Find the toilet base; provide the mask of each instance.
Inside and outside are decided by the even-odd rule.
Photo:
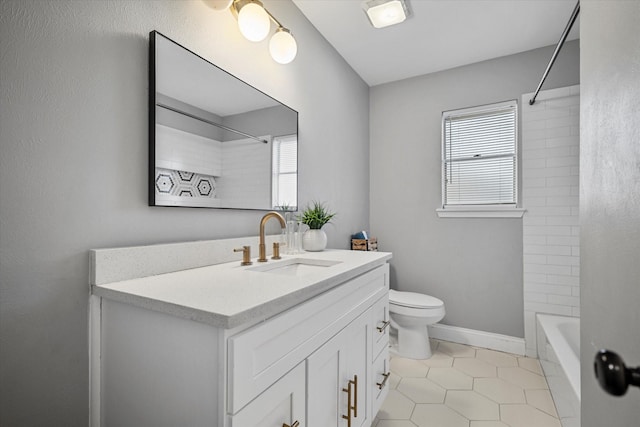
[[[391,351],[394,354],[400,357],[421,360],[432,358],[432,354],[427,327],[425,326],[414,329],[401,328],[397,329],[397,342],[392,342]]]

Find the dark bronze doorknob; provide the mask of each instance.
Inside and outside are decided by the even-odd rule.
[[[640,388],[640,367],[632,368],[626,367],[622,358],[615,352],[603,349],[596,353],[594,363],[595,375],[601,387],[608,393],[615,396],[621,396],[625,394],[630,384]]]

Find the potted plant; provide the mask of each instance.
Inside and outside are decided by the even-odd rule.
[[[305,251],[321,251],[325,249],[327,244],[327,238],[326,233],[321,229],[325,224],[329,223],[336,214],[328,210],[322,202],[313,202],[304,209],[299,217],[300,222],[307,225],[309,228],[303,235],[302,240],[302,244]]]

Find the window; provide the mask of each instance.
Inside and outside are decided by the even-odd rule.
[[[272,202],[274,209],[280,209],[284,207],[295,210],[297,209],[297,138],[295,134],[288,136],[276,137],[273,139],[272,182]]]
[[[496,104],[444,112],[442,118],[442,208],[439,212],[448,210],[455,211],[472,210],[495,211],[515,208],[517,203],[517,104],[515,100]]]

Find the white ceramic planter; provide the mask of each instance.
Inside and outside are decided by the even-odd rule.
[[[321,229],[309,229],[303,233],[302,240],[302,246],[305,251],[321,251],[325,249],[327,245],[327,237],[325,232]]]

